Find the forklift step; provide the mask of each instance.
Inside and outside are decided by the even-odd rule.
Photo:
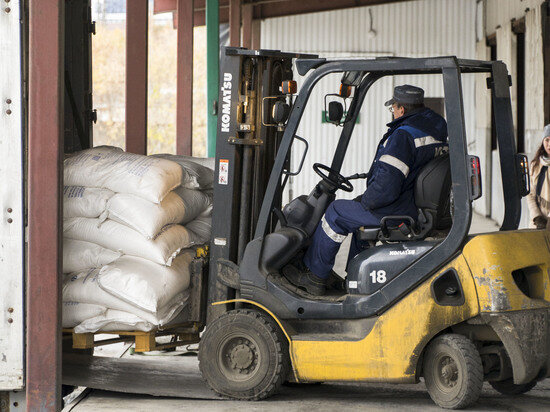
[[[136,331],[116,331],[89,333],[75,333],[73,329],[63,329],[63,339],[72,339],[72,349],[85,349],[122,342],[133,342],[135,345],[135,352],[146,352],[150,351],[171,349],[179,346],[191,344],[199,342],[199,326],[195,323],[188,323],[184,324],[172,325],[168,328],[164,329],[154,329],[148,332]],[[156,338],[163,336],[172,336],[172,342],[161,344],[157,343]],[[117,335],[117,337],[107,339],[95,340],[95,335],[105,335]]]

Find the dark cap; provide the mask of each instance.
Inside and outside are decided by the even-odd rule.
[[[418,87],[410,85],[402,85],[394,87],[393,98],[389,100],[385,103],[385,106],[390,106],[395,103],[404,104],[423,104],[424,100],[424,90]]]

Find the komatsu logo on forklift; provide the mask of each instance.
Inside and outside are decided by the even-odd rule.
[[[229,132],[229,128],[231,105],[232,82],[232,77],[231,73],[224,73],[222,87],[221,86],[222,102],[221,132]]]
[[[389,255],[391,256],[402,255],[414,255],[416,252],[416,250],[407,249],[405,250],[397,250],[389,251]]]

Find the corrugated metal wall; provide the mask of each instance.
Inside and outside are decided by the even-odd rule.
[[[498,27],[504,22],[510,21],[514,18],[518,19],[525,15],[527,9],[534,9],[539,7],[545,0],[486,0],[486,34],[488,35],[494,33]]]
[[[307,14],[263,20],[261,30],[261,47],[293,51],[333,52],[390,54],[407,56],[412,55],[441,55],[474,56],[475,16],[476,11],[475,0],[418,0],[368,7],[363,7],[327,12]],[[370,19],[369,9],[372,13],[373,29],[377,34],[373,39],[368,35]]]
[[[517,54],[517,39],[512,30],[511,20],[525,17],[525,75],[525,152],[531,160],[541,142],[542,130],[544,126],[544,106],[543,101],[544,79],[544,69],[542,47],[542,26],[541,5],[545,0],[485,0],[485,9],[486,19],[485,34],[490,35],[496,33],[497,53],[497,59],[505,62],[512,77],[512,84],[517,84],[516,66]],[[504,215],[504,203],[502,189],[502,182],[498,160],[498,151],[489,149],[484,152],[492,157],[492,164],[485,172],[489,177],[489,189],[491,193],[491,198],[485,209],[497,222],[501,222]],[[490,118],[486,118],[483,125],[478,125],[487,129],[484,138],[480,132],[477,147],[490,147]],[[522,215],[520,228],[527,227],[531,219],[524,198],[522,204]],[[511,87],[511,92],[514,123],[517,119],[517,104],[516,87]],[[479,83],[480,93],[485,93],[485,84]],[[485,39],[480,39],[479,49],[484,48]]]
[[[317,53],[323,56],[341,57],[345,56],[368,57],[387,55],[414,57],[453,55],[463,58],[475,58],[475,46],[476,0],[419,0],[406,2],[263,20],[261,28],[261,47],[286,51]],[[426,97],[443,97],[443,83],[440,75],[425,76],[401,76],[379,82],[371,90],[361,113],[360,120],[354,131],[353,142],[348,150],[343,174],[367,171],[379,141],[386,129],[385,125],[392,117],[382,103],[391,96],[393,86],[405,83],[415,84],[426,89]],[[332,125],[321,123],[321,112],[324,106],[324,94],[338,92],[339,76],[335,75],[320,82],[311,96],[299,130],[311,144],[302,173],[290,182],[291,197],[309,192],[318,180],[310,168],[314,162],[330,163],[341,130]],[[463,80],[464,101],[467,132],[470,142],[474,141],[475,123],[474,75],[466,75]],[[364,191],[364,182],[359,182],[353,194],[337,193],[341,197],[352,197]],[[293,163],[298,163],[301,152],[301,145],[297,142],[293,152]]]

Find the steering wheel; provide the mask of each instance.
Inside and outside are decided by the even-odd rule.
[[[326,182],[346,192],[351,192],[354,190],[353,186],[349,180],[345,177],[333,169],[325,165],[316,162],[313,166],[313,170]]]

